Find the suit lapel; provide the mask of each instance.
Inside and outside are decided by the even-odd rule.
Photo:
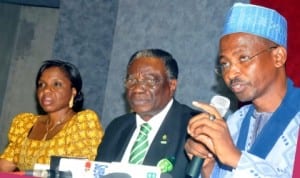
[[[169,155],[170,156],[176,156],[174,155],[170,155],[174,149],[174,146],[177,145],[178,140],[178,138],[175,133],[174,128],[178,129],[177,125],[176,127],[176,122],[174,122],[174,117],[175,119],[177,118],[176,114],[178,111],[177,104],[175,100],[174,101],[174,102],[162,124],[155,137],[149,149],[143,164],[150,165],[157,165],[158,161],[159,161]],[[177,138],[177,139],[173,139],[173,138]]]
[[[145,159],[144,162],[144,164],[149,165],[156,165],[158,161],[164,157],[167,153],[166,152],[170,149],[167,149],[171,146],[168,143],[164,144],[163,141],[164,141],[163,138],[164,136],[168,136],[168,130],[164,125],[166,124],[163,124],[163,128],[161,127],[158,131],[149,149]]]
[[[135,115],[133,114],[128,117],[128,121],[123,123],[127,125],[123,128],[125,129],[120,130],[120,136],[118,140],[117,147],[119,147],[119,151],[116,155],[116,159],[117,161],[121,161],[121,160],[129,142],[131,138],[136,127]]]

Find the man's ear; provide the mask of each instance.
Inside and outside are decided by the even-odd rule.
[[[177,87],[177,79],[171,79],[169,82],[171,92],[172,90],[172,94],[173,96],[175,92]]]
[[[285,48],[281,46],[276,47],[278,48],[273,49],[272,54],[273,55],[274,63],[275,67],[279,68],[280,67],[284,67],[287,59],[287,52]]]

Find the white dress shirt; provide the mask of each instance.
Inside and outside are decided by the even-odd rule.
[[[149,147],[146,149],[149,149],[160,127],[166,116],[172,105],[173,101],[173,99],[172,98],[169,102],[161,112],[154,116],[147,122],[151,127],[152,128],[148,135],[148,139]],[[132,147],[139,133],[141,125],[146,122],[137,114],[136,115],[136,120],[137,126],[129,142],[122,158],[121,162],[126,163],[130,162],[129,161],[129,158]]]

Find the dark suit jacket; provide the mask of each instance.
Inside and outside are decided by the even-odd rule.
[[[161,125],[154,139],[144,160],[144,165],[156,166],[161,159],[173,157],[175,158],[174,169],[169,173],[175,178],[185,178],[185,170],[189,160],[186,155],[184,150],[184,146],[187,136],[187,125],[190,118],[198,113],[198,111],[192,109],[185,105],[181,104],[174,100],[173,104],[167,114],[165,119]],[[136,125],[135,113],[130,113],[119,117],[113,120],[106,129],[104,137],[98,149],[98,153],[96,157],[96,161],[100,161],[109,162],[115,161],[117,162],[121,161],[123,155],[135,129]],[[167,135],[167,144],[163,144],[161,143],[163,135]]]

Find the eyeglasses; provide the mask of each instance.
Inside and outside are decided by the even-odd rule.
[[[275,49],[279,46],[272,46],[270,47],[269,47],[260,51],[257,53],[251,56],[246,56],[242,55],[238,60],[238,62],[240,65],[244,65],[252,60],[256,57],[260,55],[273,49]],[[219,64],[221,65],[216,66],[215,71],[215,73],[219,75],[223,75],[227,72],[228,72],[232,65],[233,64],[229,62],[225,62],[223,63]]]
[[[136,78],[127,78],[124,83],[125,87],[128,89],[130,89],[134,87],[139,84],[140,85],[142,85],[146,87],[147,88],[155,89],[153,88],[155,88],[161,83],[162,79],[149,78],[145,78],[141,80],[139,80]]]

